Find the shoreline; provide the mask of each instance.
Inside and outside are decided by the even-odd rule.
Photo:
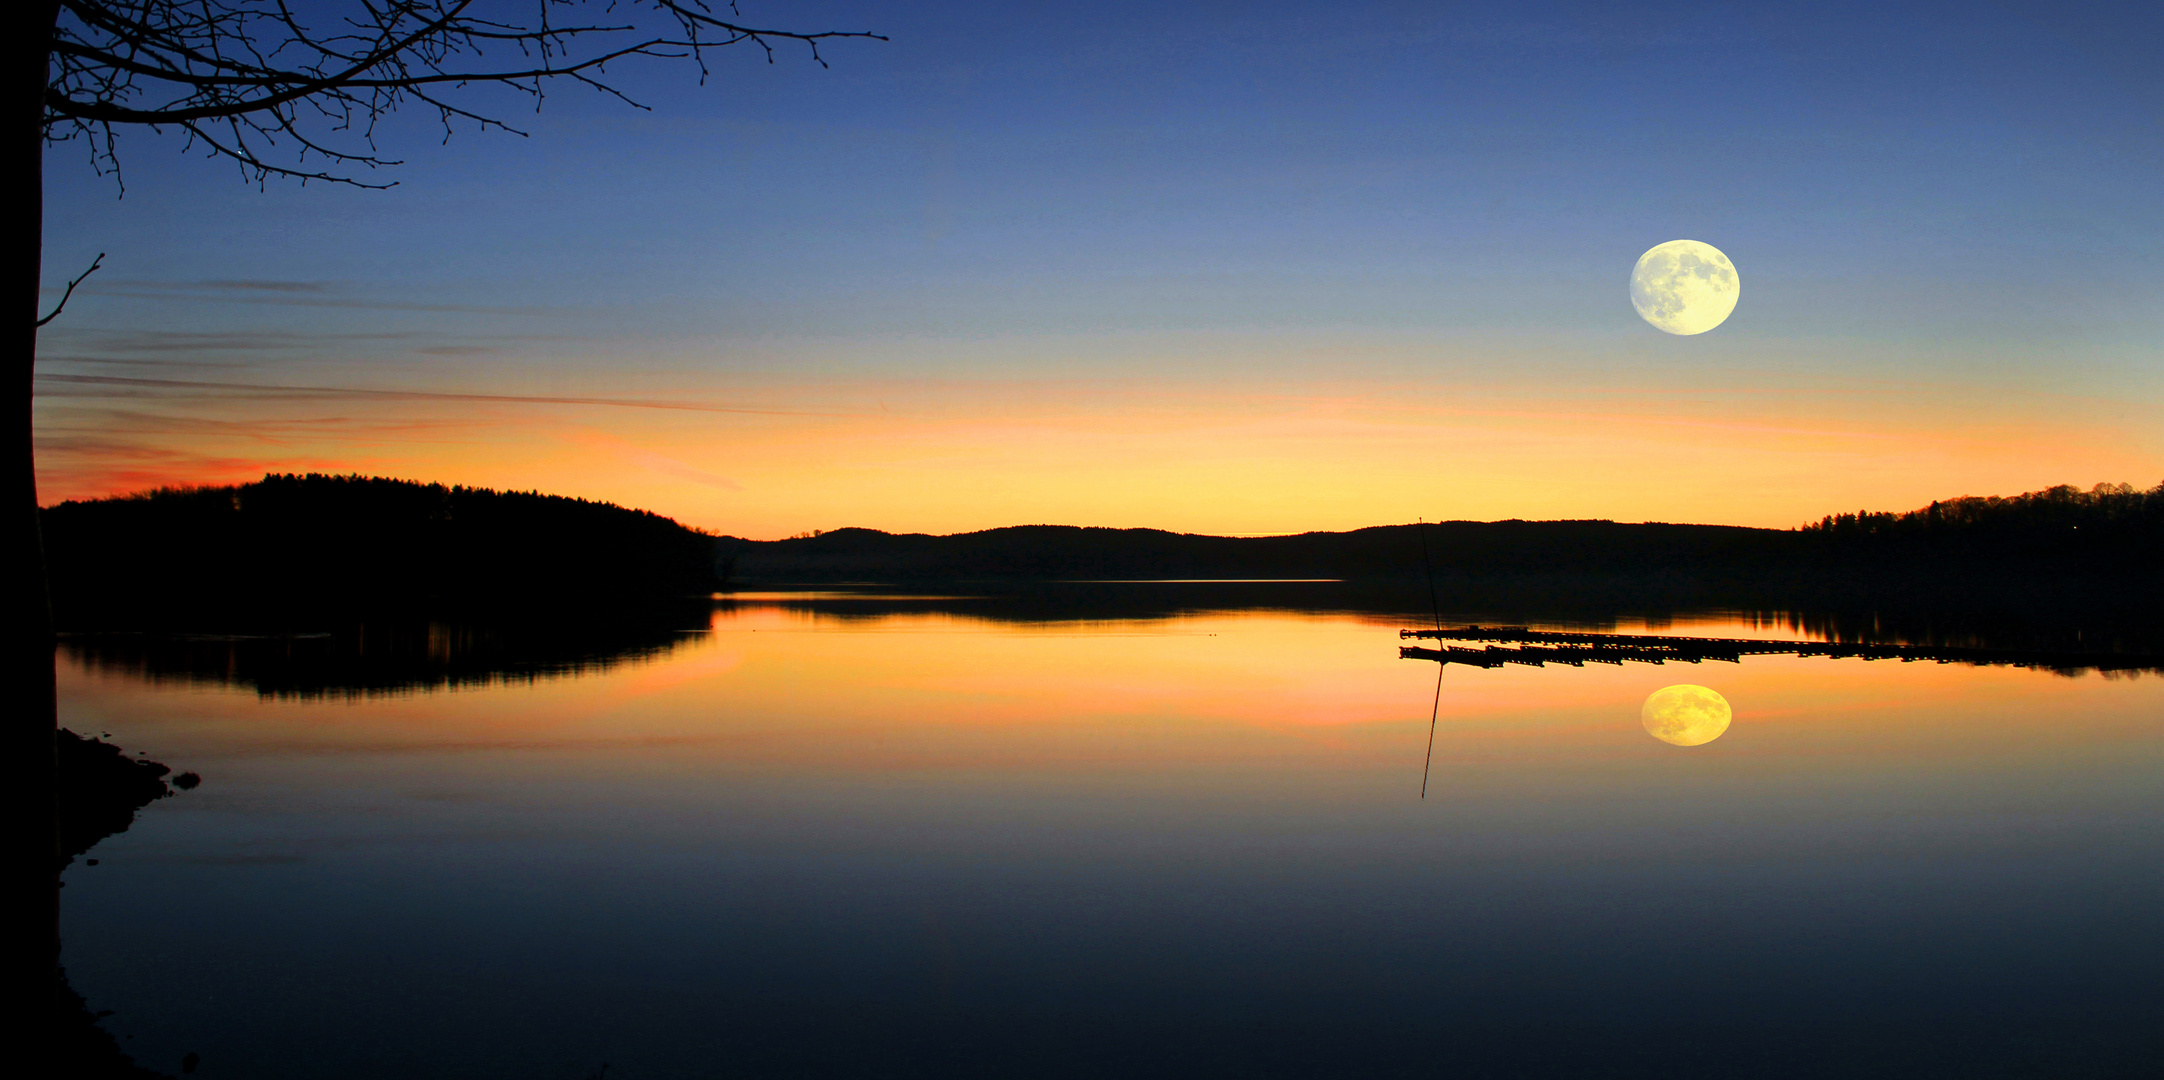
[[[118,745],[61,728],[56,732],[55,747],[58,770],[58,842],[55,887],[65,888],[56,876],[80,857],[88,867],[99,861],[87,856],[100,842],[131,827],[138,813],[154,803],[199,786],[201,778],[190,771],[174,775],[167,765],[139,756],[131,757]],[[98,1012],[68,983],[64,965],[56,969],[56,1028],[52,1033],[53,1063],[59,1074],[98,1080],[171,1080],[170,1074],[153,1070],[131,1059],[99,1021],[110,1012]]]

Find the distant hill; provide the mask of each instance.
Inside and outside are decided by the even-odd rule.
[[[1638,575],[1686,572],[1710,566],[1743,567],[1774,561],[1793,544],[1794,533],[1724,526],[1614,523],[1610,521],[1501,522],[1379,526],[1339,533],[1319,532],[1273,537],[1232,538],[1151,530],[1032,525],[945,536],[844,529],[772,543],[721,538],[722,563],[730,579],[747,583],[927,580],[1129,580],[1280,578],[1383,579],[1419,578],[1431,563],[1437,575],[1619,574]]]
[[[1346,532],[1234,538],[1151,530],[1031,525],[944,536],[848,528],[780,541],[717,540],[724,576],[737,583],[1317,578],[1369,581],[1434,576],[1453,583],[1577,579],[1624,580],[1655,588],[1716,583],[1759,591],[1838,586],[1843,578],[1959,578],[1983,573],[2155,575],[2164,559],[2164,484],[2147,492],[2104,483],[2089,491],[2061,487],[2010,497],[1952,499],[1911,512],[1840,515],[1794,530],[1596,520],[1467,522],[1380,526]]]
[[[384,610],[507,613],[613,608],[713,591],[714,538],[649,512],[565,497],[374,478],[315,475],[269,475],[259,482],[233,486],[159,490],[126,497],[59,504],[41,512],[56,621],[65,630],[308,623]]]

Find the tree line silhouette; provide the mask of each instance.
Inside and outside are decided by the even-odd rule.
[[[723,536],[718,542],[728,576],[747,583],[888,580],[1048,580],[1226,578],[1396,579],[1421,575],[1423,541],[1437,576],[1458,589],[1591,578],[1646,589],[1743,588],[1771,594],[1903,589],[1923,584],[1956,585],[2099,575],[2154,579],[2164,546],[2164,485],[2142,492],[2124,484],[2100,484],[2087,492],[2066,485],[2010,497],[1963,497],[1904,513],[1842,514],[1792,530],[1596,520],[1445,522],[1269,537],[1220,537],[1151,530],[1032,525],[945,536],[845,528],[762,542]]]
[[[124,497],[63,503],[43,511],[56,624],[69,631],[326,629],[329,622],[384,615],[578,622],[714,591],[714,538],[654,513],[576,498],[368,477],[277,474],[243,485],[162,489]]]
[[[2164,485],[2144,492],[2123,484],[2054,488],[2007,497],[1949,499],[1910,512],[1841,514],[1792,530],[1594,520],[1447,522],[1268,537],[1220,537],[1155,530],[1028,525],[941,536],[842,527],[768,542],[707,534],[649,512],[575,498],[378,478],[276,474],[246,485],[168,489],[54,506],[42,513],[51,550],[55,617],[63,630],[318,631],[364,618],[404,627],[377,640],[410,642],[410,652],[481,637],[443,623],[594,628],[615,617],[639,625],[633,636],[650,648],[686,618],[669,603],[738,585],[855,582],[1019,583],[1323,578],[1390,589],[1424,575],[1422,548],[1445,595],[1484,603],[1519,594],[1773,607],[1887,599],[1923,592],[2002,595],[2037,604],[2134,599],[2164,582]],[[565,663],[596,652],[587,641],[547,659]],[[666,618],[638,620],[637,613],[667,610]]]
[[[1997,562],[2078,561],[2116,565],[2152,562],[2164,553],[2164,483],[2143,492],[2127,484],[2099,483],[2087,492],[2067,484],[2009,497],[1967,497],[1935,502],[1926,507],[1902,513],[1868,512],[1832,515],[1799,530],[1822,552],[1840,559],[1905,562],[1948,559]]]

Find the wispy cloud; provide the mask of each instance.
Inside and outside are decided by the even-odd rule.
[[[247,368],[260,366],[251,361],[241,360],[214,360],[164,357],[139,358],[98,357],[59,354],[39,356],[39,363],[57,363],[88,364],[156,368],[170,370],[177,368]]]
[[[328,282],[317,282],[217,279],[195,283],[195,287],[211,290],[224,290],[246,292],[299,293],[324,293],[334,287]],[[157,285],[153,282],[122,282],[123,285]]]
[[[238,363],[260,364],[282,359],[335,360],[403,354],[441,359],[493,355],[535,343],[585,342],[590,339],[569,335],[510,333],[478,336],[409,331],[334,332],[245,329],[208,331],[133,328],[127,329],[66,329],[46,332],[40,348],[39,364],[110,365],[233,366]]]
[[[336,283],[221,279],[180,282],[145,280],[121,280],[104,282],[78,290],[85,295],[132,299],[212,302],[371,310],[444,313],[533,315],[564,311],[556,308],[448,304],[379,299],[351,295],[351,287]]]
[[[417,436],[470,432],[495,425],[470,418],[440,419],[386,419],[366,416],[324,415],[234,419],[112,408],[75,408],[62,410],[54,417],[40,419],[37,435],[39,449],[66,449],[76,447],[81,439],[102,440],[153,435],[222,436],[260,443],[283,444],[305,440],[353,442],[384,441],[412,441]]]
[[[849,413],[778,409],[716,404],[599,397],[483,394],[351,387],[330,387],[147,378],[99,375],[38,374],[37,382],[81,389],[86,396],[97,396],[100,389],[126,392],[151,390],[231,392],[258,398],[341,398],[394,401],[404,400],[610,407],[753,415],[798,416],[843,416]],[[40,396],[65,396],[68,391],[46,392]]]
[[[289,350],[318,347],[327,342],[383,342],[415,339],[418,335],[404,333],[348,334],[336,335],[262,331],[183,332],[159,331],[79,332],[64,340],[66,344],[102,352],[162,354],[200,352],[251,352]],[[41,356],[40,362],[60,360],[98,362],[104,357],[79,353]]]

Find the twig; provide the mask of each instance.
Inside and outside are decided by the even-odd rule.
[[[94,259],[92,264],[82,273],[68,283],[61,299],[50,313],[37,320],[36,326],[41,328],[50,323],[59,316],[78,285],[99,268],[105,253],[101,252]]]

